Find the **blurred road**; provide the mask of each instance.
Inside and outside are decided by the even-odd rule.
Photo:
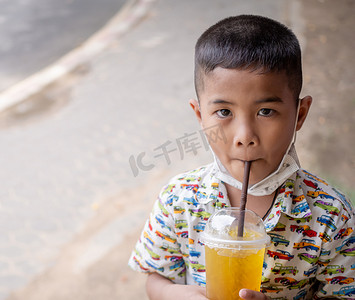
[[[121,8],[126,0],[103,0],[99,1],[91,0],[67,0],[63,1],[49,0],[0,0],[0,23],[1,27],[0,34],[0,92],[11,85],[42,69],[62,56],[72,49],[78,46],[99,29]]]
[[[311,133],[325,124],[316,114],[332,102],[321,94],[323,88],[336,89],[337,82],[322,85],[319,69],[307,69],[316,56],[321,67],[327,67],[322,60],[322,50],[334,45],[329,34],[326,48],[318,34],[324,27],[319,21],[332,19],[327,13],[335,10],[318,1],[277,0],[231,0],[162,0],[156,1],[138,0],[135,4],[150,3],[144,9],[144,18],[122,38],[112,40],[108,48],[62,80],[43,90],[41,94],[0,114],[0,183],[0,299],[15,300],[68,300],[114,299],[137,300],[147,299],[144,292],[144,277],[130,271],[127,266],[128,257],[156,196],[160,189],[172,175],[208,162],[212,159],[201,138],[198,124],[187,101],[194,96],[193,79],[193,53],[196,39],[208,26],[229,15],[245,13],[261,14],[281,21],[293,28],[305,48],[306,84],[312,83],[324,100],[314,111],[315,115],[308,121],[311,129],[300,134],[298,141],[301,146],[301,160],[307,168],[313,159],[308,150],[315,140]],[[197,157],[186,148],[179,148],[179,142],[192,140],[199,145]],[[339,129],[352,118],[347,116],[348,106],[336,125]],[[342,90],[353,95],[352,80],[342,82]],[[340,27],[332,32],[338,37],[343,32],[350,33],[352,26]],[[336,5],[342,13],[349,11],[346,0],[342,0],[343,6]],[[338,60],[337,65],[348,65],[350,61]],[[317,140],[322,142],[322,133],[318,133]],[[309,51],[307,47],[311,42],[313,51]],[[317,18],[319,12],[327,17]],[[164,156],[164,148],[171,152]],[[347,51],[343,57],[350,57]],[[342,45],[352,40],[346,39]]]
[[[11,122],[0,131],[0,145],[2,149],[0,181],[5,188],[1,189],[0,230],[1,243],[0,252],[0,285],[3,295],[22,286],[32,277],[59,261],[65,245],[75,242],[76,236],[84,233],[85,246],[79,253],[72,254],[69,270],[81,273],[121,242],[125,234],[137,231],[144,221],[156,194],[171,174],[198,166],[209,161],[209,155],[200,140],[199,159],[191,153],[171,152],[170,165],[161,153],[163,145],[170,142],[169,149],[177,149],[176,140],[187,134],[199,139],[199,128],[187,101],[194,96],[193,81],[193,53],[195,41],[203,30],[220,19],[232,13],[252,12],[270,16],[287,23],[293,6],[281,1],[232,1],[227,0],[209,1],[211,9],[200,11],[206,4],[206,0],[186,1],[167,1],[155,2],[143,23],[99,56],[94,58],[80,74],[71,74],[62,82],[69,82],[64,88],[50,89],[38,97],[22,104],[10,111]],[[139,153],[146,153],[143,161],[144,165],[155,165],[149,172],[141,170],[136,160]],[[145,194],[126,197],[136,187],[153,190],[149,198]],[[113,208],[113,214],[94,228],[99,214],[107,215],[107,206]],[[134,177],[132,170],[138,170],[138,176]]]

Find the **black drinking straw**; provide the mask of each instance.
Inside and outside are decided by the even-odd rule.
[[[238,225],[238,237],[243,237],[244,225],[245,213],[247,198],[247,193],[248,189],[249,177],[251,164],[250,160],[245,162],[244,170],[244,174],[242,190],[241,194],[240,209],[240,213]]]

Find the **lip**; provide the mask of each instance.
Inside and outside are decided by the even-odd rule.
[[[255,159],[248,160],[240,159],[236,158],[235,160],[239,161],[244,163],[248,161],[251,162],[251,163],[256,161],[260,159],[259,158]]]

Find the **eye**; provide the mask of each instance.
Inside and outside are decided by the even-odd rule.
[[[272,116],[275,112],[273,109],[263,108],[264,109],[260,109],[258,113],[258,115],[266,117]]]
[[[228,109],[220,109],[222,110],[218,110],[216,113],[219,118],[225,118],[231,115],[231,111]]]

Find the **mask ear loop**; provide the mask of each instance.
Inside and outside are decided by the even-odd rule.
[[[289,153],[290,150],[293,144],[294,146],[296,141],[297,126],[298,118],[300,107],[300,105],[301,99],[298,99],[297,104],[296,114],[294,126],[293,135],[292,139],[288,147],[286,152],[285,152],[286,154]]]
[[[293,142],[295,145],[296,140],[297,126],[299,114],[300,107],[300,103],[302,100],[303,99],[298,99],[298,101],[296,115],[295,123],[294,128],[294,133]]]

